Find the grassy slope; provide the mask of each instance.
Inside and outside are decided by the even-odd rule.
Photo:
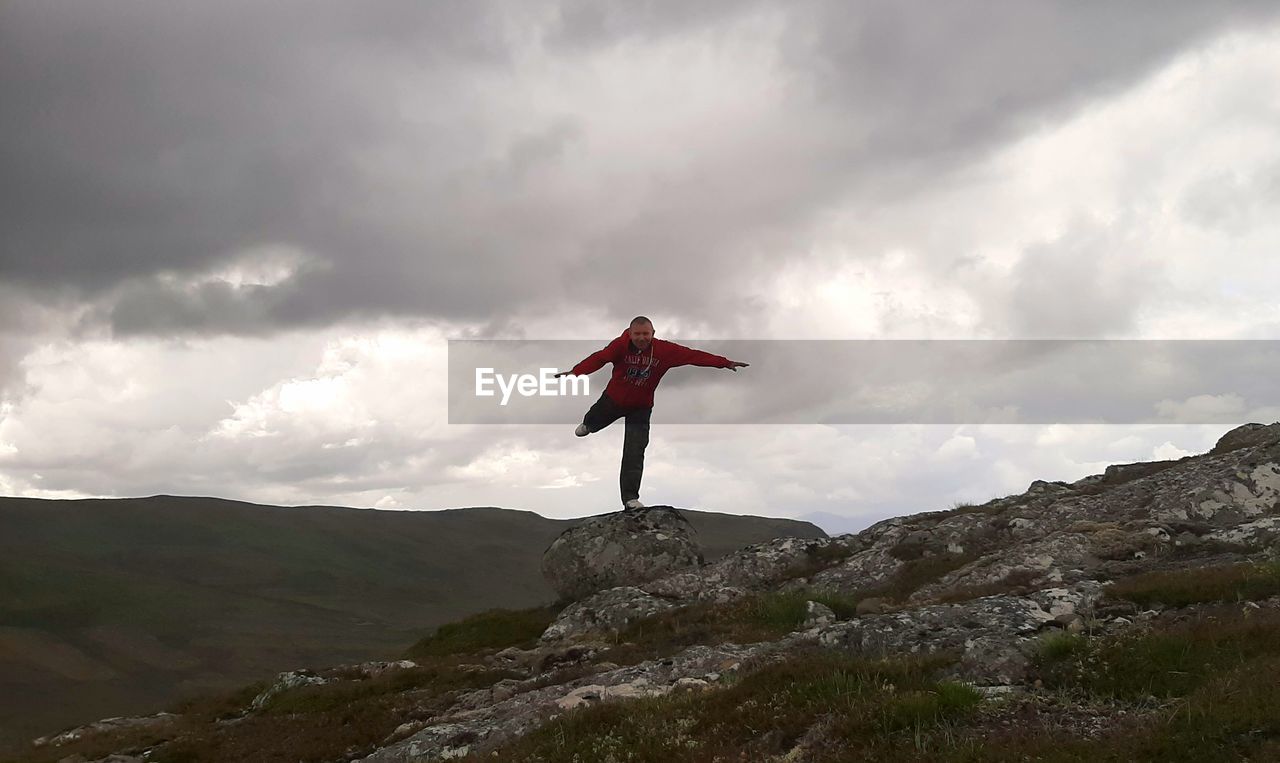
[[[955,655],[874,659],[810,648],[773,665],[745,665],[741,673],[724,675],[716,691],[612,702],[578,708],[503,746],[496,756],[507,762],[549,763],[606,760],[657,761],[765,760],[804,745],[811,763],[875,760],[984,761],[1276,760],[1280,747],[1280,617],[1274,606],[1248,605],[1280,594],[1280,567],[1274,563],[1215,566],[1137,575],[1107,588],[1108,605],[1178,600],[1186,609],[1171,609],[1144,628],[1109,636],[1045,632],[1039,642],[1032,670],[1038,688],[992,700],[940,674]],[[491,610],[441,628],[412,649],[419,666],[370,679],[342,669],[327,674],[328,684],[287,689],[232,725],[216,721],[238,715],[262,684],[181,707],[182,717],[159,729],[110,732],[56,748],[27,749],[14,763],[53,763],[75,752],[93,760],[112,752],[138,753],[149,748],[156,763],[216,763],[220,761],[327,761],[371,752],[404,721],[424,721],[452,705],[457,693],[508,677],[502,669],[474,670],[487,654],[507,646],[529,647],[555,615],[555,607],[520,610]],[[704,605],[658,614],[631,627],[591,660],[624,665],[675,653],[692,644],[773,640],[802,624],[808,592],[760,593],[726,605]],[[539,680],[539,685],[559,684],[595,671],[589,665],[566,665]],[[838,614],[852,602],[827,599]],[[477,752],[464,760],[495,759]]]
[[[426,512],[385,512],[333,507],[274,507],[210,498],[159,496],[135,499],[65,501],[0,498],[0,694],[0,745],[100,717],[153,711],[180,697],[238,685],[279,670],[394,657],[433,627],[483,609],[530,607],[555,598],[537,570],[544,547],[576,520],[551,520],[529,512],[482,508]],[[688,511],[710,558],[755,542],[783,535],[820,537],[822,532],[808,523]]]

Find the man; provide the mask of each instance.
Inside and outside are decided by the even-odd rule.
[[[647,317],[637,316],[620,336],[567,371],[559,372],[555,376],[591,374],[610,361],[613,365],[612,376],[601,396],[586,413],[574,433],[580,437],[599,431],[622,417],[626,419],[620,474],[620,490],[624,510],[645,508],[639,498],[645,450],[649,439],[649,427],[655,388],[668,369],[684,365],[736,369],[750,365],[665,340],[655,339],[653,324]]]

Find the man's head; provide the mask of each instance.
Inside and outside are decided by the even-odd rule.
[[[642,316],[637,316],[631,321],[629,332],[631,341],[639,350],[643,351],[647,349],[653,340],[654,334],[654,330],[652,322],[646,317]]]

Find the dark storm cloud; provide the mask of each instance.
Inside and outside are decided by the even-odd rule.
[[[1256,21],[1272,4],[1018,2],[998,3],[846,2],[788,4],[779,58],[797,89],[777,121],[762,127],[726,124],[664,149],[679,165],[606,228],[584,225],[617,200],[549,193],[589,137],[570,114],[546,123],[492,125],[475,92],[515,72],[512,40],[541,35],[548,55],[588,65],[591,54],[621,43],[697,33],[769,7],[762,4],[590,3],[496,6],[471,2],[5,3],[0,15],[0,280],[37,292],[100,303],[91,315],[122,333],[250,333],[383,313],[484,321],[504,320],[540,302],[589,300],[624,288],[649,310],[734,321],[734,283],[768,265],[758,257],[806,249],[806,225],[837,200],[900,198],[1017,133],[1133,81],[1184,48],[1231,25]],[[242,250],[273,243],[299,247],[316,261],[281,286],[176,288],[158,273],[198,274],[229,262]],[[494,137],[508,142],[506,151],[491,151]]]
[[[281,240],[309,244],[343,262],[378,244],[374,231],[353,231],[349,207],[364,204],[344,182],[351,148],[377,142],[393,124],[397,106],[377,74],[424,66],[447,78],[458,67],[484,66],[505,56],[491,17],[475,3],[381,3],[373,13],[349,2],[232,3],[28,3],[7,3],[0,12],[0,97],[6,105],[0,123],[0,223],[7,232],[0,250],[0,277],[33,288],[76,290],[90,297],[123,281],[162,271],[197,272],[228,258],[237,248]]]

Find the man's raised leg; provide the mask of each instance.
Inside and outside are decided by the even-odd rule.
[[[575,433],[581,436],[599,431],[612,423],[625,413],[622,409],[617,405],[603,391],[599,399],[589,408]]]

